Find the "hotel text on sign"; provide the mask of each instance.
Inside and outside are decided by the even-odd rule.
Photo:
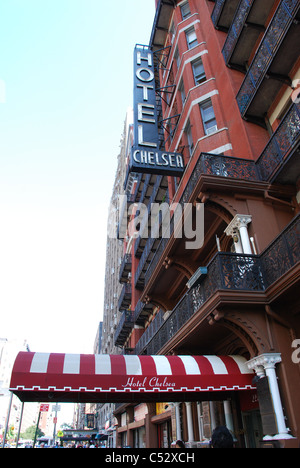
[[[159,138],[157,114],[154,66],[153,52],[146,46],[136,46],[134,54],[134,145],[132,149],[130,168],[132,172],[152,173],[163,175],[181,176],[184,171],[184,165],[183,158],[181,154],[162,151],[159,148]]]

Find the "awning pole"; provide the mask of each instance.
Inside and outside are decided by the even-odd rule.
[[[16,444],[16,448],[18,448],[18,446],[20,435],[21,428],[23,415],[24,407],[24,402],[22,402],[20,418],[18,432]]]
[[[37,436],[38,429],[41,415],[41,411],[39,411],[39,412],[36,428],[34,440],[33,447],[34,449],[35,447]]]
[[[13,393],[11,392],[10,396],[10,400],[8,410],[7,416],[5,429],[4,433],[3,438],[2,448],[5,448],[5,442],[8,430],[10,415],[12,405]]]

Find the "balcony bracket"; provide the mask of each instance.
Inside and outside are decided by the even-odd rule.
[[[288,76],[278,74],[270,72],[268,72],[265,77],[267,78],[265,79],[272,79],[283,83],[292,88],[292,81],[290,77]]]
[[[247,27],[258,30],[260,32],[265,32],[266,30],[265,26],[250,22],[247,21],[245,24],[246,29]]]

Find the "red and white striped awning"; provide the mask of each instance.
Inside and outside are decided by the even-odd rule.
[[[252,381],[254,374],[246,366],[246,360],[239,356],[153,356],[61,354],[22,352],[16,358],[11,377],[10,390],[17,395],[23,401],[99,401],[124,402],[143,399],[157,401],[162,397],[163,401],[171,401],[171,395],[178,397],[179,393],[219,392],[239,390],[253,390]]]

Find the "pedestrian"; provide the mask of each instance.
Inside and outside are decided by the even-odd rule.
[[[234,448],[234,443],[233,438],[230,432],[227,428],[226,426],[220,426],[216,428],[215,428],[213,432],[211,442],[210,444],[212,448]]]
[[[181,440],[177,440],[175,443],[174,449],[175,448],[185,448],[185,445],[183,441]]]

